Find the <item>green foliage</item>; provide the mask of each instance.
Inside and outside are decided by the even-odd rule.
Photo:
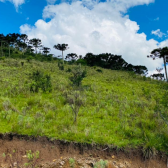
[[[65,71],[67,72],[71,72],[73,71],[69,68]]]
[[[31,56],[29,56],[26,58],[29,63],[33,58],[32,56]]]
[[[144,150],[144,157],[150,156],[149,152],[145,152],[149,148],[161,151],[167,151],[168,147],[168,127],[167,123],[168,119],[167,90],[168,86],[164,81],[148,80],[148,78],[144,81],[142,76],[122,71],[102,69],[103,73],[99,73],[91,67],[87,67],[87,75],[81,80],[82,88],[76,85],[68,79],[74,76],[73,71],[77,71],[83,72],[86,67],[66,64],[64,66],[67,71],[68,67],[72,72],[60,71],[58,65],[58,60],[55,59],[54,62],[42,62],[33,60],[29,63],[25,63],[22,68],[20,62],[25,60],[18,60],[10,58],[5,58],[5,60],[1,61],[0,68],[0,132],[5,133],[12,132],[26,135],[45,136],[65,140],[85,143],[112,144],[118,148],[130,147],[131,148],[142,146]],[[47,80],[45,75],[49,73],[52,92],[48,90],[44,91],[42,89]],[[38,87],[38,92],[34,92],[36,84]],[[30,89],[31,85],[33,87],[31,92]],[[76,118],[76,123],[72,124]]]
[[[0,60],[5,60],[5,56],[1,57],[0,56]]]
[[[36,70],[38,71],[32,72],[34,73],[30,75],[30,77],[33,81],[30,87],[30,91],[35,92],[39,92],[39,88],[40,89],[44,92],[48,92],[47,91],[51,92],[52,90],[51,79],[50,75],[45,75],[40,71]]]
[[[62,62],[58,62],[59,71],[60,70],[64,70],[64,66]]]
[[[97,72],[103,73],[104,72],[100,69],[96,69]]]
[[[77,121],[77,119],[80,107],[84,105],[84,101],[80,91],[71,91],[71,93],[67,95],[66,96],[66,101],[70,106],[74,115],[74,123],[78,122]]]
[[[75,160],[73,158],[69,158],[69,163],[71,168],[74,168],[75,166]]]
[[[30,150],[28,150],[26,154],[27,158],[28,158],[28,162],[24,164],[26,167],[35,168],[37,164],[40,157],[39,156],[40,152],[38,151],[34,152],[34,153]]]
[[[80,65],[78,64],[80,64],[84,66],[88,64],[87,63],[86,60],[82,59],[78,59],[76,62],[76,64]]]
[[[4,157],[5,162],[9,164],[11,168],[16,168],[14,167],[21,168],[22,157],[19,156],[21,156],[21,152],[16,149],[10,150],[12,149],[6,149],[6,152],[1,155]]]
[[[94,166],[94,168],[106,168],[106,167],[108,163],[109,162],[105,160],[105,161],[101,159],[100,161],[95,163]]]
[[[157,153],[156,149],[153,147],[148,146],[144,146],[142,150],[144,159],[147,160],[145,159],[150,159],[156,155]]]
[[[85,70],[82,70],[81,65],[78,65],[80,66],[74,67],[74,68],[71,73],[72,73],[72,75],[69,79],[72,81],[73,85],[79,87],[81,85],[82,81],[86,76],[87,73],[85,68]]]

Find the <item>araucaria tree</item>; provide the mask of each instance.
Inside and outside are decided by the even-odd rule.
[[[50,48],[46,47],[43,47],[42,49],[44,54],[46,55],[50,52]]]
[[[33,45],[33,46],[35,49],[36,55],[37,53],[37,49],[43,45],[41,45],[42,43],[40,39],[32,38],[34,39],[29,40],[29,44]]]
[[[168,62],[168,59],[165,58],[168,57],[168,47],[163,47],[165,48],[161,48],[155,49],[152,51],[150,57],[149,55],[146,57],[150,58],[148,57],[153,58],[154,61],[156,58],[163,58],[164,67],[165,69],[166,79],[167,83],[168,81],[167,75],[166,62]]]
[[[64,60],[63,51],[64,51],[68,49],[69,49],[68,44],[59,44],[55,45],[52,47],[58,50],[62,51],[62,56],[63,64],[64,66]]]

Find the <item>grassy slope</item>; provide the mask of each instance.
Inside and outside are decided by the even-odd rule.
[[[87,66],[87,77],[83,80],[82,84],[84,88],[83,94],[84,106],[80,108],[77,124],[73,124],[73,114],[63,95],[66,91],[71,90],[70,82],[68,78],[71,74],[58,69],[57,63],[50,63],[33,61],[30,63],[25,62],[25,64],[22,68],[20,64],[21,60],[6,59],[6,60],[0,62],[0,133],[12,132],[31,135],[45,135],[52,138],[88,143],[112,144],[121,147],[135,147],[139,146],[154,147],[160,150],[167,150],[168,132],[168,128],[164,121],[156,111],[155,109],[156,103],[156,99],[160,99],[166,91],[165,89],[166,83],[157,81],[131,74],[127,72],[107,70],[103,69],[103,73],[99,73],[93,68]],[[31,93],[29,90],[30,83],[29,74],[38,69],[39,69],[45,73],[50,74],[52,78],[52,83],[53,89],[52,93]],[[73,67],[76,65],[65,65],[65,70]]]

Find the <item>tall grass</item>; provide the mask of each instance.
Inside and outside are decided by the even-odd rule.
[[[78,65],[64,65],[64,70],[60,70],[56,62],[41,62],[37,61],[25,62],[23,67],[20,63],[24,60],[5,59],[0,61],[0,133],[12,132],[20,134],[25,134],[37,136],[47,136],[51,138],[60,139],[85,143],[95,143],[113,145],[119,147],[133,147],[144,146],[144,152],[147,149],[155,149],[165,151],[168,149],[168,136],[167,113],[168,109],[164,94],[167,90],[167,83],[146,78],[128,72],[111,70],[99,68],[101,72],[91,67],[86,67],[87,75],[83,80],[81,89],[83,96],[81,97],[84,104],[79,108],[77,121],[74,125],[74,114],[72,111],[74,104],[67,103],[66,95],[70,97],[74,89],[70,80],[72,73],[67,69],[72,69]],[[30,92],[30,88],[32,81],[29,75],[38,70],[51,76],[51,80],[52,92],[43,92],[40,88],[37,93]]]

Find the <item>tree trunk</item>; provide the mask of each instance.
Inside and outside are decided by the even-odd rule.
[[[73,114],[75,115],[74,120],[74,124],[78,123],[77,122],[77,113]]]
[[[1,43],[1,56],[3,56],[2,45],[2,40]]]
[[[62,53],[63,65],[64,67],[64,60],[63,51],[62,49]]]
[[[10,56],[10,44],[9,46],[9,58]]]
[[[163,57],[163,58],[165,70],[166,78],[167,83],[168,82],[167,75],[167,73],[166,62],[165,58],[166,60],[166,56]]]

